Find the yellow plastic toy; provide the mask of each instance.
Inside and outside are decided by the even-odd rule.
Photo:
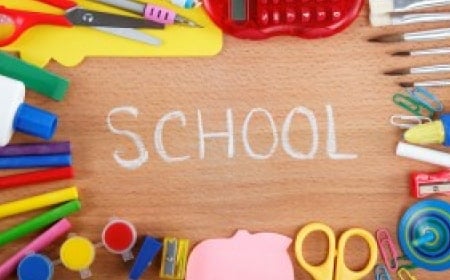
[[[202,25],[205,28],[193,28],[175,25],[168,25],[162,30],[140,30],[161,40],[163,45],[157,46],[149,45],[116,36],[88,27],[36,26],[26,32],[18,40],[2,49],[2,50],[19,53],[22,59],[43,68],[52,58],[65,66],[77,66],[86,56],[109,57],[146,57],[189,56],[210,56],[218,54],[222,47],[222,31],[214,25],[203,9],[183,9],[163,0],[151,0],[152,3],[168,7]],[[11,8],[23,10],[59,14],[63,14],[61,10],[38,1],[28,0],[3,0],[1,5]],[[135,16],[121,10],[87,0],[78,0],[77,3],[84,8],[130,16]]]

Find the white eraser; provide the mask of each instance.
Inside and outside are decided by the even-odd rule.
[[[444,152],[422,147],[402,142],[399,142],[397,146],[396,153],[399,156],[408,158],[429,163],[438,165],[450,168],[450,154]]]
[[[382,14],[384,14],[389,13],[394,11],[394,0],[369,0],[370,10],[371,15]]]
[[[372,26],[386,26],[391,25],[393,24],[391,18],[390,14],[386,13],[382,14],[371,14],[370,17],[370,22]]]
[[[0,75],[0,147],[6,146],[9,142],[13,134],[14,130],[13,125],[15,116],[18,108],[24,102],[25,94],[25,86],[23,82],[16,80]]]

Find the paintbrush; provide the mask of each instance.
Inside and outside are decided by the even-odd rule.
[[[450,79],[446,79],[444,80],[425,81],[417,82],[400,82],[399,84],[400,86],[405,88],[420,87],[441,87],[450,86]]]
[[[446,21],[450,20],[450,13],[407,13],[409,14],[401,13],[385,13],[381,14],[371,14],[370,17],[371,25],[374,26],[400,25],[412,24],[415,23],[427,23],[441,21]]]
[[[450,72],[450,65],[446,65],[442,64],[444,65],[437,65],[427,66],[408,68],[403,68],[390,71],[383,73],[386,75],[394,76],[398,76],[412,74],[421,74],[442,73],[446,73]]]
[[[400,51],[392,53],[393,56],[418,56],[433,55],[437,55],[450,54],[450,47],[445,47],[441,48],[423,49],[422,50],[402,51]]]
[[[373,38],[369,39],[370,42],[384,42],[388,43],[391,42],[414,41],[425,41],[438,40],[442,40],[450,38],[450,28],[442,28],[440,29],[428,30],[416,32],[404,33],[391,34],[378,36]]]

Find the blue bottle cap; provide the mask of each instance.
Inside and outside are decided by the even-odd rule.
[[[22,103],[17,110],[15,117],[13,126],[15,130],[26,134],[41,138],[46,140],[50,140],[53,136],[56,130],[58,121],[58,117],[54,114],[36,107],[29,105],[25,103]]]
[[[53,274],[54,268],[53,264],[50,259],[43,255],[39,254],[31,254],[22,259],[18,266],[17,271],[17,275],[19,280],[49,280],[53,278]]]
[[[158,253],[161,249],[162,245],[159,241],[151,237],[146,236],[142,246],[134,263],[129,275],[129,280],[138,280],[150,265],[153,260]]]

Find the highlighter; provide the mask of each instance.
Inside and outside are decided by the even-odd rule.
[[[405,141],[414,144],[421,144],[419,145],[428,144],[442,144],[446,146],[450,146],[450,114],[443,114],[439,120],[424,124],[421,124],[411,128],[405,132],[404,137]]]

